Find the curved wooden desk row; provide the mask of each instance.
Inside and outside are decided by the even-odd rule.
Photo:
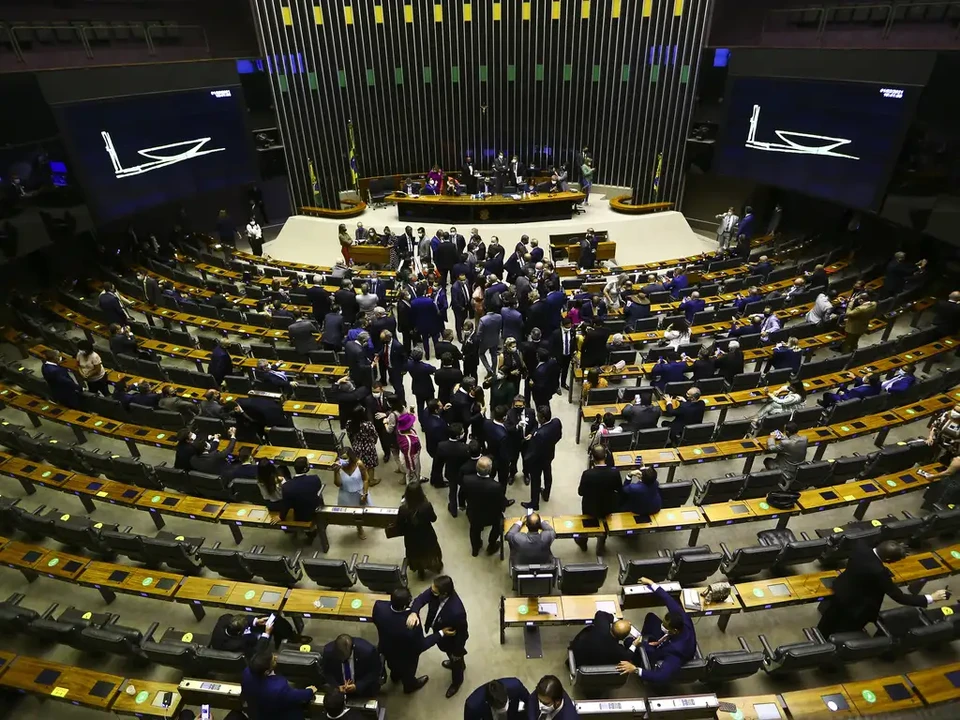
[[[610,198],[609,202],[611,209],[618,213],[638,215],[651,213],[666,210],[673,206],[673,202],[665,202],[649,203],[637,205],[631,204],[632,195],[626,194]]]
[[[343,219],[356,217],[362,214],[365,210],[367,206],[364,201],[347,198],[341,198],[341,204],[347,206],[344,208],[323,208],[319,207],[303,206],[299,208],[301,213],[309,216],[333,219]]]
[[[817,446],[813,461],[822,460],[827,445],[853,438],[878,433],[875,445],[881,447],[890,429],[923,419],[948,409],[960,400],[960,391],[955,388],[949,393],[938,395],[920,402],[828,426],[800,430],[800,434],[807,438],[809,446]],[[742,474],[748,474],[757,455],[769,453],[766,436],[757,438],[748,438],[675,448],[664,448],[618,452],[613,453],[616,468],[623,470],[644,466],[669,468],[668,481],[673,479],[677,467],[681,465],[694,465],[706,462],[745,458]]]
[[[0,651],[0,686],[31,695],[92,709],[112,712],[116,715],[149,718],[178,718],[184,702],[176,684],[121,677],[100,671],[55,663],[36,658]]]
[[[205,616],[205,608],[211,607],[250,613],[279,611],[305,618],[367,622],[371,620],[374,602],[390,596],[367,593],[332,591],[319,588],[299,589],[233,581],[221,578],[205,578],[178,574],[142,567],[97,561],[86,557],[0,537],[0,565],[20,571],[30,581],[42,576],[98,590],[107,604],[114,602],[118,593],[188,605],[198,620]]]
[[[206,372],[204,365],[210,362],[211,352],[193,347],[180,346],[156,340],[138,340],[138,347],[156,352],[161,355],[194,362],[199,371]],[[109,337],[110,333],[108,326],[81,315],[60,303],[51,301],[44,305],[51,312],[72,323],[85,332],[91,339],[94,334],[104,337]],[[309,363],[282,362],[276,363],[277,368],[291,375],[312,375],[316,377],[338,378],[348,374],[348,369],[343,366],[320,365]],[[250,357],[234,360],[234,366],[253,369],[257,366],[257,359]],[[277,331],[285,335],[287,331]]]
[[[201,262],[193,262],[194,267],[201,273],[201,277],[206,281],[206,275],[209,274],[221,279],[225,279],[235,282],[242,281],[244,276],[242,272],[221,268],[217,266]],[[285,288],[290,284],[290,277],[282,276],[277,278],[262,276],[255,279],[252,284],[263,286],[266,290],[273,285],[274,280],[278,280],[281,286]],[[341,289],[341,285],[323,285],[324,289],[331,294]],[[360,294],[363,277],[354,283],[355,294]],[[388,297],[396,298],[396,290],[391,290],[386,293]],[[304,283],[302,287],[310,287],[313,283]],[[366,247],[361,245],[351,249]],[[388,248],[382,248],[385,252]]]
[[[705,528],[721,528],[729,525],[777,520],[779,529],[786,528],[790,518],[848,506],[856,506],[854,519],[861,520],[872,502],[918,490],[934,482],[920,474],[919,470],[932,473],[943,470],[944,466],[934,463],[922,467],[882,476],[869,480],[850,482],[803,491],[796,507],[789,510],[782,510],[772,507],[762,498],[666,508],[652,516],[638,516],[628,512],[614,513],[603,518],[580,515],[553,516],[540,514],[556,531],[558,538],[598,538],[612,536],[628,536],[664,532],[690,531],[689,546],[696,546],[700,531]],[[513,517],[504,520],[503,534],[523,518]]]
[[[180,397],[198,401],[202,400],[209,389],[188,386],[166,381],[158,381],[152,378],[138,376],[105,368],[109,382],[113,384],[126,379],[129,383],[136,384],[144,382],[152,386],[158,385],[172,387]],[[282,403],[283,409],[288,415],[327,418],[334,418],[339,416],[339,405],[331,403],[310,403],[293,400],[287,400]],[[49,347],[42,344],[37,344],[24,349],[31,355],[39,359],[43,359],[43,354]],[[74,358],[64,357],[61,362],[62,366],[68,368],[76,374],[79,370],[79,364]],[[228,393],[224,391],[220,394],[223,403],[244,398],[249,396],[238,393]],[[4,336],[10,339],[5,331]]]
[[[809,395],[831,390],[871,373],[886,373],[909,364],[928,363],[960,346],[960,336],[952,336],[911,350],[901,354],[831,374],[806,379],[801,382]],[[762,387],[701,397],[708,411],[721,410],[717,423],[721,425],[725,420],[727,411],[733,407],[743,407],[767,401],[769,392],[777,387]],[[579,444],[583,420],[591,421],[609,413],[619,416],[631,402],[599,405],[582,405],[578,415],[576,439]],[[666,400],[656,400],[662,412],[666,408]],[[629,366],[637,369],[638,382],[644,375],[639,372],[644,366]]]
[[[584,193],[572,191],[552,193],[543,193],[525,198],[497,195],[492,195],[482,199],[475,199],[468,195],[460,196],[430,195],[410,196],[393,193],[386,197],[386,201],[396,204],[399,221],[440,222],[527,222],[557,219],[569,219],[572,215],[574,206],[587,198]]]
[[[254,265],[272,267],[282,271],[287,270],[299,272],[309,276],[315,274],[330,275],[335,271],[332,267],[274,259],[269,255],[258,256],[236,249],[232,249],[229,254],[236,260],[249,263]],[[353,275],[364,277],[373,274],[382,274],[375,270],[351,269]]]
[[[0,408],[7,406],[25,412],[35,427],[39,427],[40,417],[72,428],[79,444],[86,443],[85,433],[89,432],[124,441],[133,456],[139,456],[138,444],[148,445],[160,448],[174,449],[176,445],[176,431],[153,428],[130,423],[124,423],[94,414],[70,409],[52,402],[24,393],[8,385],[0,384]],[[237,452],[249,450],[251,458],[257,460],[262,458],[290,465],[299,457],[305,457],[313,468],[332,469],[338,466],[338,456],[336,452],[282,447],[238,442],[235,447]],[[227,441],[221,439],[221,448],[225,448]]]

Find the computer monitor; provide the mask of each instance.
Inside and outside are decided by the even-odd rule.
[[[550,595],[553,591],[555,575],[551,574],[540,574],[522,573],[517,575],[517,591],[520,596],[527,597],[538,597]]]

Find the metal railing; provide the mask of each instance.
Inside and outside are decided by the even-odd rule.
[[[956,37],[960,37],[960,0],[942,0],[927,2],[900,2],[824,5],[768,10],[764,16],[762,33],[772,33],[807,29],[816,31],[818,39],[827,30],[842,28],[874,28],[880,31],[880,37],[886,40],[896,25],[928,25],[949,24],[959,31]]]

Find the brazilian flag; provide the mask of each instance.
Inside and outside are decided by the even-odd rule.
[[[357,159],[353,126],[351,121],[348,122],[349,156],[349,164],[350,168],[352,185],[355,190],[358,189],[358,182],[359,172]]]

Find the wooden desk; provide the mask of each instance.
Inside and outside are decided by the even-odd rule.
[[[816,602],[832,594],[832,582],[841,572],[833,570],[829,570],[790,577],[790,585],[793,591],[806,602]]]
[[[960,662],[906,674],[908,678],[923,701],[930,705],[945,702],[957,702],[960,698]]]
[[[341,617],[340,612],[343,601],[344,592],[320,589],[291,589],[284,604],[284,612],[289,615],[294,614],[299,615],[305,618],[337,619]]]
[[[312,530],[314,526],[311,521],[296,521],[291,518],[287,520],[281,520],[278,513],[271,511],[266,506],[238,503],[230,503],[225,505],[218,519],[222,523],[228,525],[235,540],[239,544],[243,539],[240,527],[247,526],[258,528],[280,527],[286,530]]]
[[[287,592],[287,588],[282,588],[234,581],[218,578],[185,577],[173,599],[177,602],[189,605],[196,618],[201,621],[205,616],[205,606],[247,611],[249,613],[256,611],[270,612],[280,609]]]
[[[48,550],[43,557],[34,564],[34,571],[53,579],[59,579],[73,582],[77,580],[91,562],[89,558],[53,550]]]
[[[911,585],[911,590],[915,592],[927,581],[950,575],[952,571],[950,565],[933,552],[924,552],[911,555],[895,563],[889,563],[888,567],[893,573],[895,583],[903,585]]]
[[[757,519],[750,505],[745,501],[729,501],[729,502],[704,505],[701,509],[710,525],[729,525],[752,521]]]
[[[476,201],[469,196],[422,195],[414,197],[391,194],[385,200],[396,204],[399,220],[405,222],[510,222],[515,223],[570,218],[575,204],[582,202],[587,198],[583,193],[570,191],[551,194],[543,193],[529,198],[516,200],[509,196],[495,195]]]
[[[861,715],[868,716],[923,707],[923,702],[912,691],[901,674],[859,682],[849,682],[842,685],[845,692]]]
[[[10,662],[0,677],[0,685],[31,693],[40,696],[73,704],[103,710],[108,710],[124,682],[124,678],[104,673],[98,670],[87,670],[22,656],[18,656]]]
[[[604,609],[611,610],[616,620],[623,617],[618,595],[589,595],[587,596],[550,596],[521,598],[517,597],[506,598],[502,596],[500,604],[500,642],[505,644],[505,630],[509,627],[525,627],[590,624],[603,603]]]
[[[806,720],[823,720],[827,718],[848,717],[857,717],[859,713],[853,701],[847,693],[842,685],[832,685],[793,692],[784,693],[781,697],[791,717]],[[826,704],[830,702],[836,706],[836,711]]]
[[[119,715],[128,715],[136,717],[159,718],[178,718],[183,704],[183,700],[179,693],[177,684],[134,679],[128,679],[124,683],[111,708],[112,712]],[[169,704],[163,705],[165,693],[170,693]],[[128,686],[134,688],[131,695],[127,690]]]
[[[372,618],[372,612],[374,603],[378,600],[389,600],[389,596],[367,593],[349,592],[345,592],[340,610],[341,616],[345,619],[366,622]]]
[[[853,516],[858,520],[862,520],[871,501],[886,495],[882,484],[875,480],[865,480],[856,482],[849,482],[835,486],[802,491],[798,503],[804,514],[818,512],[831,508],[855,504],[859,505]]]
[[[955,573],[960,571],[960,543],[940,549],[936,551],[936,555]]]
[[[779,715],[780,720],[787,720],[787,716],[775,694],[760,695],[720,698],[720,703],[727,702],[736,706],[739,715],[718,712],[717,717],[728,720],[732,717],[744,720],[759,720],[763,711],[763,718],[769,718],[773,716],[768,714],[775,710]]]
[[[175,593],[185,576],[151,569],[95,561],[91,561],[77,579],[78,584],[97,589],[108,604],[115,600],[116,592],[160,599],[170,599]]]
[[[350,251],[351,257],[356,263],[382,266],[386,266],[390,264],[390,248],[387,246],[365,244],[351,246]]]
[[[184,495],[157,490],[144,490],[134,503],[135,507],[147,511],[150,515],[158,529],[163,529],[165,522],[162,516],[167,514],[192,519],[214,522],[218,522],[221,513],[228,503],[220,501]]]
[[[735,589],[745,612],[754,611],[799,604],[805,601],[793,587],[789,578],[772,578],[770,579],[735,584]]]

